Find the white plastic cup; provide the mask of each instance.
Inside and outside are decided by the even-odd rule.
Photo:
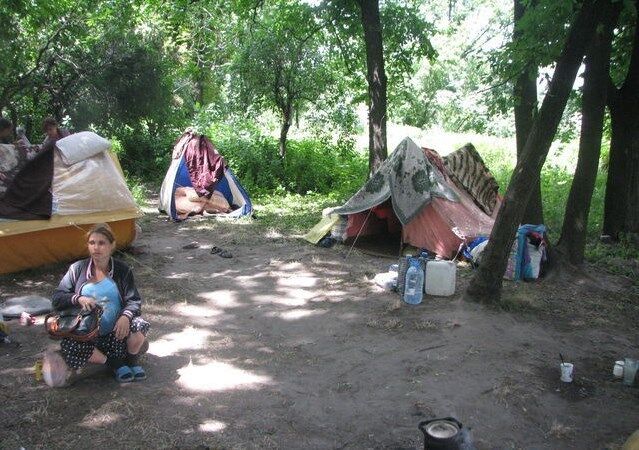
[[[619,361],[616,361],[613,370],[613,376],[616,378],[621,378],[623,377],[625,361],[621,360],[617,360]]]
[[[571,363],[565,363],[565,362],[560,364],[561,374],[560,380],[563,382],[569,383],[573,381],[573,375],[574,365]]]

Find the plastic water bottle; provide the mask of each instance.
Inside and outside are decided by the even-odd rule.
[[[406,273],[405,283],[404,300],[406,303],[415,305],[422,302],[423,294],[424,273],[421,269],[418,258],[410,258],[409,267]]]

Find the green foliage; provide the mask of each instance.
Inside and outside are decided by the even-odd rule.
[[[135,126],[142,121],[163,122],[169,114],[172,105],[171,82],[169,75],[169,58],[162,52],[161,41],[134,35],[128,35],[126,40],[113,40],[112,36],[106,44],[101,44],[93,50],[93,55],[100,63],[91,73],[87,74],[87,83],[82,91],[78,92],[70,106],[69,113],[77,127],[84,129],[91,125],[103,128],[118,128],[124,125]]]
[[[334,83],[334,75],[327,64],[328,54],[321,50],[321,27],[315,23],[311,9],[307,4],[286,2],[277,2],[270,8],[264,7],[259,22],[253,23],[252,28],[240,38],[240,48],[233,62],[232,71],[238,101],[245,109],[252,107],[257,111],[270,110],[277,113],[285,127],[290,126],[294,113],[301,111],[309,105],[316,103],[316,99]]]
[[[159,132],[144,126],[134,128],[124,127],[115,130],[113,135],[119,146],[118,155],[125,172],[159,187],[163,179],[170,162],[172,150],[174,142],[181,133],[175,129],[166,129]]]
[[[127,185],[136,202],[136,204],[140,207],[144,205],[148,202],[148,194],[146,185],[144,181],[137,177],[127,176],[126,179]]]
[[[231,168],[251,194],[260,193],[287,192],[300,194],[315,193],[342,195],[346,193],[352,194],[367,177],[367,161],[364,156],[355,152],[351,142],[344,142],[336,145],[325,141],[312,140],[290,141],[287,158],[283,161],[278,155],[278,143],[276,139],[262,135],[255,129],[241,129],[238,124],[231,126],[218,125],[210,128],[208,134],[218,149],[224,156]]]
[[[420,127],[437,125],[450,132],[466,132],[471,131],[499,136],[510,136],[513,132],[512,120],[504,117],[505,109],[495,109],[491,103],[493,91],[504,92],[505,86],[496,81],[487,60],[488,50],[498,48],[505,38],[511,19],[503,3],[486,1],[458,3],[450,18],[445,16],[445,11],[454,4],[447,1],[428,0],[428,18],[439,27],[432,36],[432,44],[437,54],[436,58],[423,58],[419,63],[419,70],[408,85],[400,89],[396,87],[389,91],[390,115],[404,123]]]
[[[603,243],[596,239],[591,240],[586,244],[585,255],[587,259],[606,271],[626,276],[634,281],[635,285],[639,285],[639,264],[636,263],[639,261],[639,246],[637,242],[628,236],[622,235],[619,242],[609,244]]]

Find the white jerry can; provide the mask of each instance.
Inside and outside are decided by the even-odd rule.
[[[437,260],[429,260],[426,265],[424,284],[424,291],[427,295],[440,296],[450,296],[455,293],[456,277],[456,265],[453,261]]]

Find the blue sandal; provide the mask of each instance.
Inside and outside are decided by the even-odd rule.
[[[125,365],[124,365],[120,367],[115,371],[115,379],[120,383],[126,383],[130,382],[134,380],[134,373],[131,368]]]
[[[133,381],[141,381],[146,379],[147,378],[146,374],[144,370],[141,366],[133,366],[129,369],[132,371],[133,377]]]

